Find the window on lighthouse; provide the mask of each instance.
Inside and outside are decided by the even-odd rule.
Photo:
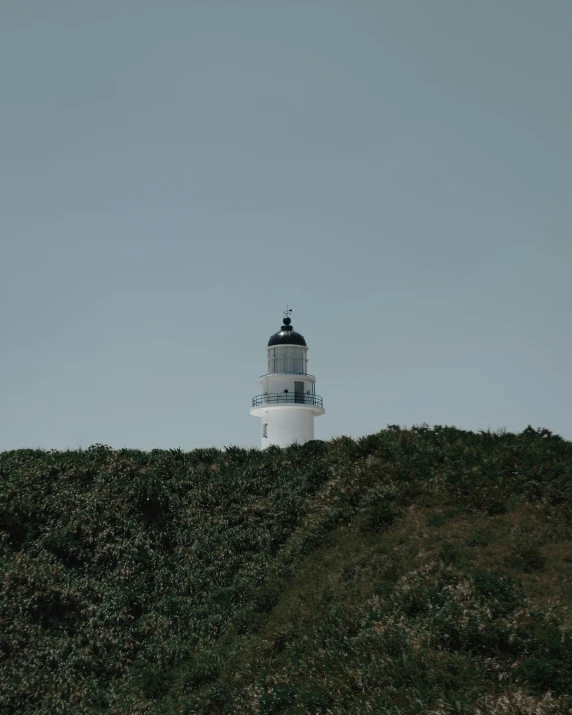
[[[262,436],[263,438],[267,438],[267,427],[268,427],[267,423],[262,423]]]
[[[295,346],[278,346],[268,350],[268,374],[279,373],[306,374],[306,351],[302,348]]]

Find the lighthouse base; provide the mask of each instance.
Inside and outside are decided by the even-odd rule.
[[[319,407],[302,405],[265,405],[251,409],[250,413],[261,418],[261,448],[264,449],[272,445],[280,447],[286,447],[296,443],[301,444],[314,439],[314,417],[324,414],[324,409]]]

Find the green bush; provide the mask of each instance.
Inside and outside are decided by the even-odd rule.
[[[507,575],[500,574],[494,571],[480,570],[474,571],[473,580],[475,591],[482,603],[487,603],[492,610],[493,616],[506,616],[514,611],[524,600],[524,594],[521,586]]]
[[[465,540],[465,545],[472,547],[485,547],[489,545],[493,540],[493,536],[489,532],[482,530],[478,530]]]
[[[516,676],[521,680],[526,683],[537,692],[542,693],[548,691],[559,693],[568,693],[572,692],[572,673],[570,660],[565,661],[557,658],[541,657],[529,657],[519,666],[516,672]]]
[[[263,451],[238,448],[140,451],[96,445],[82,451],[17,450],[0,454],[0,549],[4,584],[0,596],[0,712],[10,715],[95,715],[197,713],[391,713],[398,715],[437,711],[475,712],[479,698],[516,686],[539,699],[549,690],[560,693],[562,712],[570,711],[572,660],[568,630],[546,606],[532,608],[522,585],[501,572],[474,568],[483,553],[469,548],[491,544],[491,525],[512,517],[511,510],[544,500],[552,540],[569,538],[572,509],[572,445],[547,431],[528,428],[523,434],[476,434],[451,428],[420,426],[408,431],[394,426],[358,440],[343,438]],[[519,569],[523,578],[547,562],[531,535],[515,531],[507,567]],[[447,529],[458,515],[483,525],[461,545]],[[417,513],[423,542],[412,538]]]

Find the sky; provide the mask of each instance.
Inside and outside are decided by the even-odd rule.
[[[3,0],[0,11],[0,451],[19,448],[74,449],[98,443],[139,449],[258,446],[261,421],[248,413],[266,366],[266,344],[289,304],[294,328],[304,335],[326,413],[316,420],[316,438],[369,435],[389,425],[451,425],[468,430],[546,428],[572,440],[572,234],[572,3],[568,0],[353,0],[50,0]]]

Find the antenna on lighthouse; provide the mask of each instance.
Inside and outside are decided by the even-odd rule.
[[[291,313],[292,315],[293,310],[288,307],[288,305],[287,304],[287,308],[283,313],[283,315],[286,317],[290,317]]]

